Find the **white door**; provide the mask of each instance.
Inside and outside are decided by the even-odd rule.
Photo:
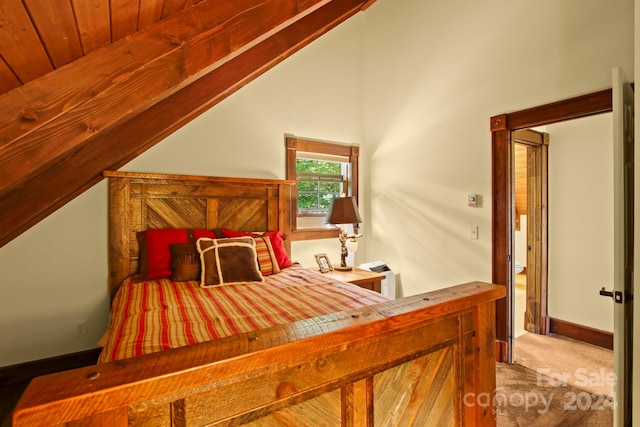
[[[634,233],[633,220],[634,216],[633,197],[634,192],[633,159],[634,132],[633,127],[633,90],[630,84],[626,81],[620,68],[614,68],[613,73],[613,122],[614,136],[613,140],[614,176],[614,278],[613,289],[614,311],[614,371],[616,376],[614,418],[614,427],[631,425],[632,402],[631,398],[632,386],[631,373],[633,326],[633,302],[631,298],[633,294],[633,237]]]

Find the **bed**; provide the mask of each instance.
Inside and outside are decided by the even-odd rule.
[[[104,348],[98,365],[36,378],[31,382],[14,411],[13,426],[52,425],[93,426],[138,425],[142,426],[251,425],[287,426],[452,425],[495,425],[494,409],[490,398],[495,389],[495,300],[504,297],[504,287],[475,282],[391,301],[374,292],[334,280],[296,264],[280,266],[282,251],[289,255],[292,181],[117,172],[104,172],[109,181],[109,291],[113,299],[113,313],[127,306],[126,314],[112,314],[110,328],[101,341]],[[141,250],[152,247],[140,235],[153,236],[151,230],[187,230],[187,241],[179,241],[180,245],[196,243],[200,264],[197,276],[178,281],[149,274],[151,257]],[[246,251],[254,256],[266,248],[249,248],[251,240],[277,241],[278,249],[272,249],[270,260],[256,262],[255,280],[244,280],[245,269],[227,268],[225,250],[233,260]],[[259,239],[263,232],[276,233],[283,239]],[[215,232],[195,239],[195,230]],[[210,293],[205,301],[194,297]],[[165,330],[158,325],[175,325]],[[119,322],[126,317],[133,323]]]

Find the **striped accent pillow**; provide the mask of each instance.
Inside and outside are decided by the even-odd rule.
[[[263,276],[266,276],[280,272],[280,269],[269,236],[254,236],[253,238],[255,242],[255,247],[257,254],[258,265]]]

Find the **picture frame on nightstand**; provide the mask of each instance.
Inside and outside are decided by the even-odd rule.
[[[319,272],[325,273],[333,270],[333,267],[327,255],[323,253],[319,254],[314,255],[319,268]]]

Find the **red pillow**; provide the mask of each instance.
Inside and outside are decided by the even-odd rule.
[[[293,265],[293,264],[284,246],[284,234],[281,230],[261,232],[250,232],[236,231],[224,228],[221,230],[225,237],[260,236],[268,236],[270,240],[276,259],[280,268],[284,268]]]
[[[150,229],[143,232],[139,233],[138,238],[140,244],[141,268],[140,275],[142,280],[149,280],[161,278],[170,278],[172,274],[170,245],[178,243],[190,243],[188,235],[187,229]],[[194,240],[202,237],[215,238],[214,231],[199,229],[193,229]]]

